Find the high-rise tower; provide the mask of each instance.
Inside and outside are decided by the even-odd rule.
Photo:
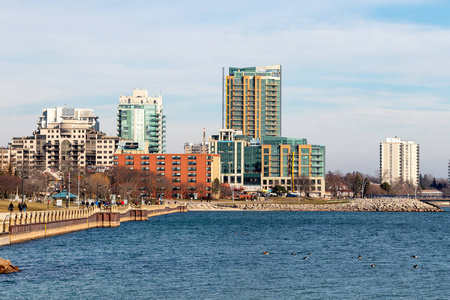
[[[162,96],[152,97],[148,97],[148,91],[141,89],[134,89],[132,96],[126,96],[120,95],[119,103],[117,111],[117,133],[119,137],[137,142],[148,142],[149,153],[165,153],[165,116],[163,113]]]
[[[226,129],[233,129],[253,138],[260,138],[266,136],[281,136],[281,65],[275,65],[273,66],[251,67],[242,68],[230,67],[228,76],[226,76]]]
[[[419,145],[412,141],[403,141],[399,138],[395,137],[396,138],[386,138],[386,142],[380,143],[380,174],[382,181],[391,184],[400,179],[407,181],[415,185],[418,184],[420,172],[419,169]]]

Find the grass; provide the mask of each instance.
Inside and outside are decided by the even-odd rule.
[[[27,202],[27,212],[32,211],[42,211],[47,210],[47,203],[39,203]],[[10,203],[10,200],[2,200],[4,199],[0,200],[0,213],[2,213],[9,212],[8,207]],[[18,207],[19,202],[17,202],[13,201],[14,208],[13,212],[19,212]],[[49,208],[53,210],[58,208],[51,203],[50,204]]]

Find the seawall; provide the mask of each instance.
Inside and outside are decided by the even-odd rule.
[[[40,211],[21,213],[2,214],[2,219],[0,219],[0,246],[32,240],[91,228],[104,227],[119,227],[121,222],[136,221],[146,221],[150,217],[167,214],[187,211],[186,206],[178,206],[174,205],[162,207],[161,205],[143,205],[139,208],[133,208],[129,206],[123,207],[114,206],[108,209],[101,209],[97,207],[92,207],[85,209]]]

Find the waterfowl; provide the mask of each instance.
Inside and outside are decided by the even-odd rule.
[[[267,255],[270,253],[268,251],[264,251],[263,253],[262,251],[262,254]]]
[[[371,267],[374,268],[375,266],[375,264],[372,264]]]
[[[418,265],[414,265],[413,268],[417,269],[418,267]]]
[[[414,255],[412,255],[411,258],[418,258],[418,256]]]
[[[362,259],[362,256],[360,255],[359,254],[358,259]]]
[[[292,252],[291,255],[295,255],[295,252]]]
[[[309,252],[308,255],[311,256],[311,252]]]
[[[309,257],[304,257],[303,260],[307,260],[308,258]]]

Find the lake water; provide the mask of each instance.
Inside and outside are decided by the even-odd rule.
[[[0,247],[0,257],[9,259],[24,271],[0,276],[0,299],[276,299],[387,299],[391,298],[416,299],[448,299],[450,292],[450,213],[286,212],[239,212],[190,212],[154,217],[145,222],[127,222],[116,228],[99,228],[12,245]],[[270,255],[263,255],[262,251],[268,251]]]

